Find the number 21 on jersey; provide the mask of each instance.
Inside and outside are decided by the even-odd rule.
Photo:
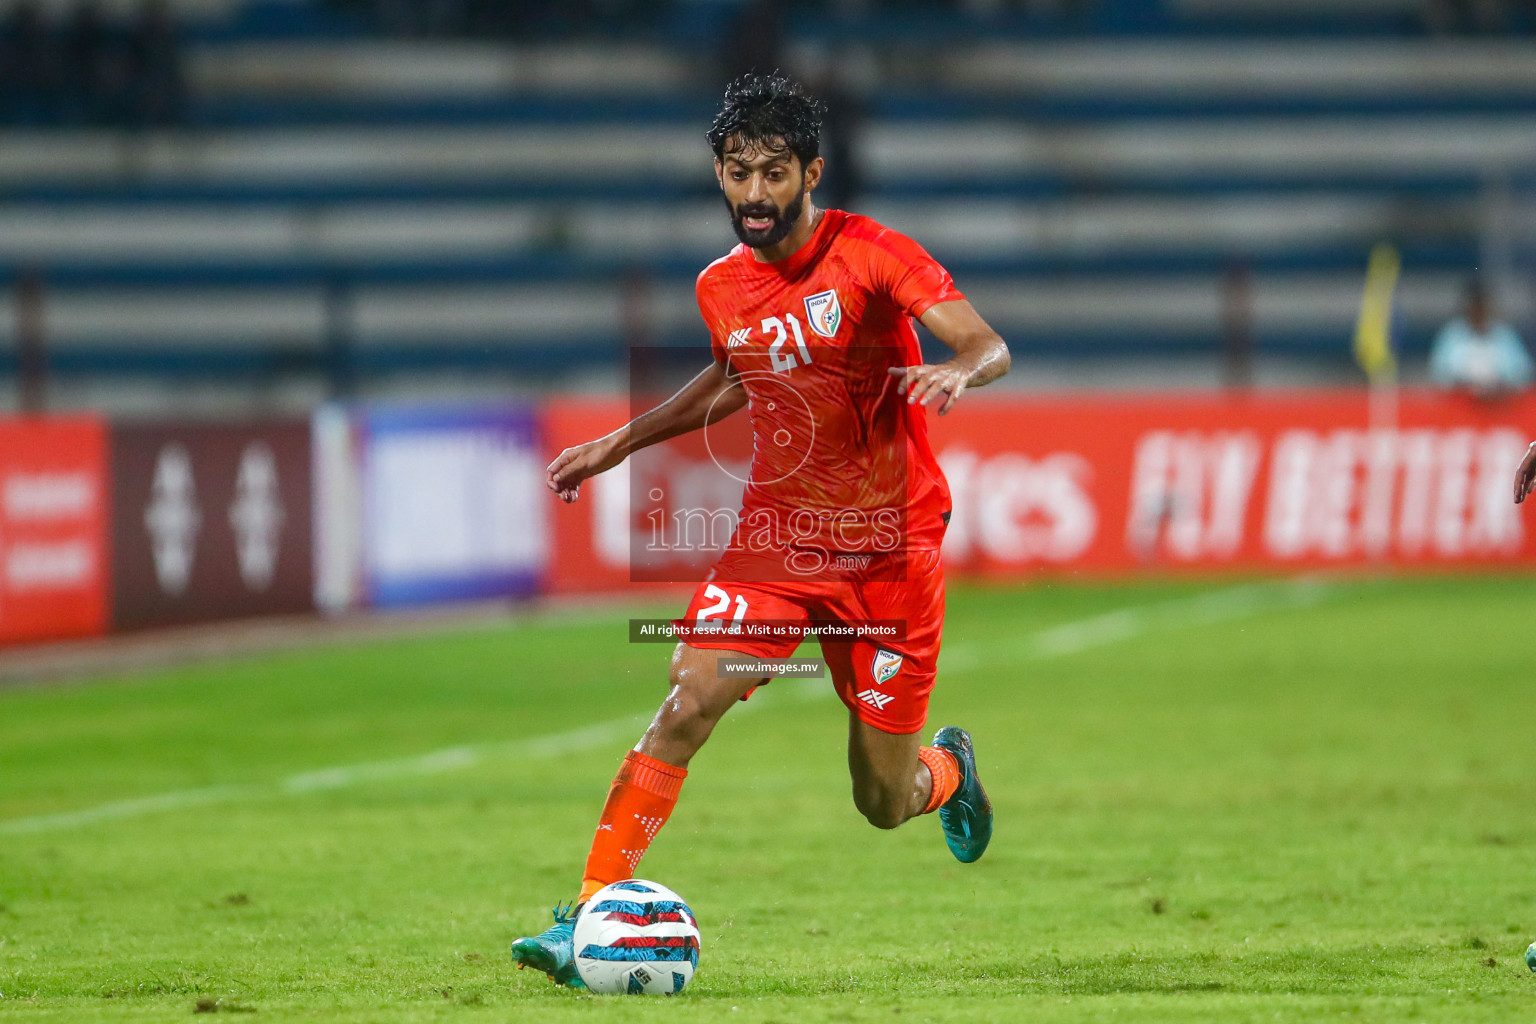
[[[769,349],[770,361],[774,372],[786,372],[793,369],[798,365],[807,365],[812,361],[810,351],[806,345],[799,320],[792,314],[786,313],[782,319],[776,316],[767,318],[762,321],[761,330],[773,336]],[[783,353],[782,350],[787,340],[785,320],[794,336],[794,342],[800,358],[798,363],[794,353]]]

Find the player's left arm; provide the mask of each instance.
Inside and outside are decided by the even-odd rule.
[[[936,397],[942,395],[946,397],[938,411],[941,416],[953,408],[967,388],[983,386],[1005,375],[1011,364],[1011,357],[1005,342],[963,298],[934,304],[919,317],[920,322],[956,354],[942,363],[890,368],[890,373],[899,377],[898,392],[907,395],[908,402],[926,406]]]

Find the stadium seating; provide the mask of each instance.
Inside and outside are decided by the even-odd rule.
[[[52,365],[64,374],[224,375],[259,384],[264,375],[321,373],[340,354],[367,378],[399,370],[535,373],[541,381],[614,360],[626,342],[701,343],[691,284],[699,267],[731,245],[702,140],[721,73],[700,54],[697,11],[673,10],[673,30],[616,43],[595,38],[526,43],[381,38],[352,13],[298,1],[250,6],[204,1],[180,8],[187,45],[185,124],[163,129],[12,125],[0,138],[0,281],[42,275]],[[1251,271],[1252,323],[1259,352],[1345,364],[1366,254],[1382,239],[1402,249],[1401,342],[1415,356],[1455,305],[1460,280],[1483,264],[1517,269],[1534,216],[1528,160],[1536,150],[1536,47],[1523,37],[1434,38],[1416,34],[1407,4],[1378,0],[1342,18],[1329,5],[1173,0],[1166,4],[1105,3],[1089,17],[946,17],[941,31],[925,12],[802,13],[791,21],[789,65],[858,79],[865,117],[853,140],[862,192],[852,205],[918,237],[954,270],[963,288],[1024,354],[1067,356],[1217,352],[1233,268]],[[13,288],[0,305],[0,353],[16,346]],[[1504,304],[1517,319],[1533,313],[1523,289],[1508,290]]]

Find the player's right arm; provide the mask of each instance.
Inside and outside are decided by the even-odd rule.
[[[547,468],[547,486],[566,502],[575,502],[582,481],[614,467],[635,451],[719,421],[746,405],[746,394],[725,362],[715,361],[665,402],[604,437],[563,451]]]

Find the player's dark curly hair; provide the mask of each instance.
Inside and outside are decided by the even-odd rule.
[[[825,104],[805,93],[799,84],[779,73],[769,75],[749,74],[739,77],[726,88],[723,105],[706,137],[717,158],[724,158],[726,144],[734,138],[742,148],[750,147],[771,153],[787,150],[799,159],[802,169],[817,158]]]

